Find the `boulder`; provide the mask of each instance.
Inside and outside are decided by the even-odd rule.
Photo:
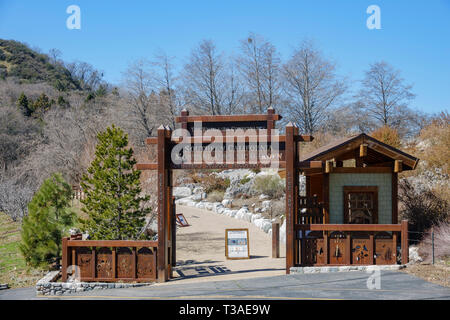
[[[262,207],[265,208],[269,208],[271,205],[271,200],[264,200],[266,201],[262,201]]]
[[[231,207],[232,201],[234,200],[230,199],[225,199],[222,201],[222,205],[225,207]]]
[[[253,222],[257,219],[261,219],[263,217],[259,214],[253,214],[251,218],[251,223],[255,223]]]
[[[415,263],[422,262],[423,260],[422,256],[421,258],[418,251],[418,247],[414,246],[410,246],[409,249],[409,261],[413,263]]]
[[[249,222],[251,222],[251,219],[253,214],[249,211],[247,207],[242,207],[242,208],[238,210],[235,216],[236,219],[240,219]]]
[[[197,201],[199,201],[203,199],[202,194],[203,193],[198,193],[191,196],[192,200]]]
[[[177,199],[183,198],[191,196],[192,192],[190,188],[186,187],[174,187],[173,190],[173,196]]]
[[[201,186],[196,186],[198,187],[194,187],[192,193],[195,194],[204,193],[204,188]]]
[[[267,219],[262,218],[258,219],[255,219],[253,223],[256,226],[262,230],[267,233],[271,228],[272,227],[272,223]]]

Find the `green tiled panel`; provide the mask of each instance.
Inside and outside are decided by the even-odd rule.
[[[333,224],[337,224],[344,223],[343,218],[343,186],[378,186],[378,224],[392,224],[392,185],[391,181],[392,177],[391,173],[330,173],[329,178],[329,193],[330,223]]]

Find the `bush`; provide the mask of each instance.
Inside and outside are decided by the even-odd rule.
[[[413,185],[409,179],[401,179],[399,182],[399,200],[403,207],[400,218],[409,220],[412,231],[423,232],[427,230],[433,226],[446,221],[449,217],[450,205],[446,200],[441,198],[432,190],[425,187],[420,188]]]
[[[206,193],[209,193],[213,191],[221,191],[225,192],[226,190],[230,185],[230,181],[228,178],[224,179],[216,176],[214,175],[204,175],[200,174],[200,175],[193,174],[191,177],[194,183],[197,183],[202,185]]]
[[[208,201],[213,202],[221,202],[223,200],[224,196],[224,191],[215,190],[208,194]]]
[[[420,140],[425,147],[421,150],[417,150],[419,156],[422,162],[426,163],[428,167],[442,168],[443,172],[450,174],[450,114],[446,112],[442,112],[432,120],[431,124],[423,129],[420,134]]]
[[[22,234],[22,242],[19,248],[25,259],[28,265],[35,267],[45,267],[52,263],[58,263],[61,256],[62,238],[74,223],[76,218],[75,214],[70,208],[70,203],[72,192],[71,188],[64,180],[60,174],[55,174],[50,178],[45,180],[42,185],[28,205],[29,215],[23,219]]]
[[[446,258],[450,257],[450,222],[444,222],[434,228],[434,252],[436,258]],[[423,257],[425,262],[431,262],[432,258],[432,239],[431,230],[428,230],[428,232],[419,246],[419,253],[421,257]]]
[[[240,184],[244,185],[250,181],[252,179],[250,178],[246,175],[243,179],[240,180]]]
[[[282,179],[277,175],[258,175],[254,180],[254,189],[258,192],[269,196],[272,198],[278,198],[283,195],[285,190],[285,186]]]
[[[400,148],[401,146],[401,141],[398,133],[396,129],[390,128],[390,127],[386,125],[382,127],[381,127],[370,134],[372,137],[384,143],[394,147],[396,148]]]

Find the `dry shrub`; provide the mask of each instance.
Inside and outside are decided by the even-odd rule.
[[[416,147],[417,151],[417,154],[422,161],[426,163],[428,167],[442,168],[443,172],[450,174],[450,114],[446,112],[442,112],[432,120],[430,124],[421,131],[419,139],[422,143]]]
[[[384,125],[384,126],[377,129],[370,134],[372,137],[380,141],[396,148],[400,148],[401,146],[401,141],[397,130],[386,125]]]
[[[212,192],[208,194],[207,198],[209,202],[221,202],[223,200],[224,196],[224,191],[214,190]]]
[[[435,257],[444,259],[450,257],[450,222],[441,223],[441,224],[434,228],[434,247]],[[432,258],[432,239],[431,230],[428,230],[428,232],[419,246],[419,255],[424,258],[424,262],[431,262]]]
[[[283,199],[279,200],[275,200],[271,202],[270,209],[263,214],[265,216],[268,218],[272,219],[273,218],[280,218],[280,221],[285,215],[285,208],[286,201]]]
[[[338,139],[341,136],[337,136],[331,132],[327,132],[319,131],[315,133],[314,132],[313,138],[314,137],[313,141],[309,142],[301,142],[300,145],[300,149],[302,154],[307,154],[311,152]]]
[[[255,177],[254,182],[254,189],[258,192],[269,196],[272,198],[278,198],[283,195],[285,190],[285,186],[282,179],[277,175],[260,175]]]
[[[206,193],[209,193],[215,190],[225,192],[226,190],[230,185],[230,181],[228,178],[226,179],[221,178],[214,175],[210,175],[193,173],[191,176],[193,182],[202,185]]]
[[[425,187],[419,188],[415,186],[407,179],[401,179],[399,182],[399,200],[401,203],[402,208],[401,213],[401,218],[409,220],[412,231],[423,232],[431,227],[440,223],[448,221],[449,217],[450,206],[448,202],[440,197],[432,190]],[[413,233],[410,237],[416,238]]]

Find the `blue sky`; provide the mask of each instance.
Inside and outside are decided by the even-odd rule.
[[[288,58],[292,48],[305,38],[312,39],[325,55],[337,63],[339,75],[346,76],[356,84],[371,62],[385,60],[401,71],[403,78],[413,85],[413,91],[417,96],[411,105],[425,112],[436,112],[450,109],[450,0],[410,1],[349,0],[331,1],[236,0],[218,1],[188,0],[182,1],[125,1],[82,0],[24,1],[0,0],[0,38],[18,40],[40,48],[44,53],[53,47],[62,51],[64,61],[80,60],[88,62],[104,72],[106,80],[118,84],[129,62],[142,57],[150,58],[160,49],[177,58],[177,65],[182,66],[193,47],[203,39],[211,39],[215,41],[219,49],[229,54],[237,52],[240,40],[245,38],[250,31],[261,34],[276,46],[284,59]],[[73,3],[81,8],[81,30],[70,30],[66,28],[66,8]],[[381,30],[370,30],[366,27],[367,7],[374,4],[381,8]]]

